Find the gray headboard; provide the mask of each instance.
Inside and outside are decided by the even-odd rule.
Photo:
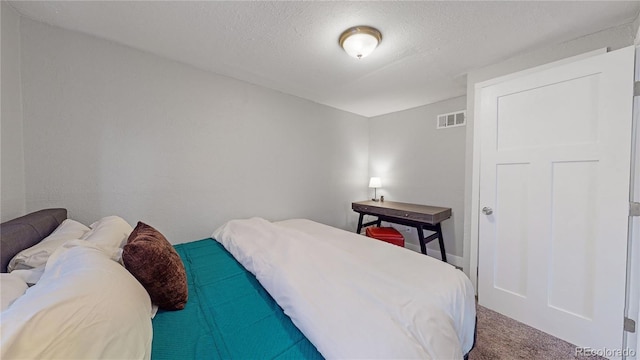
[[[53,232],[67,217],[67,210],[62,208],[56,208],[54,209],[46,209],[31,213],[21,217],[0,224],[0,272],[7,272],[7,266],[11,259],[20,251],[34,245]]]

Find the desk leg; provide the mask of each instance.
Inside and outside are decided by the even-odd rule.
[[[442,231],[440,222],[436,226],[436,231],[438,235],[439,243],[439,245],[441,253],[442,261],[447,262],[446,255],[445,247],[444,244]]]
[[[363,219],[364,214],[363,213],[359,213],[359,219],[357,229],[357,234],[360,234],[361,232],[362,227]]]
[[[426,250],[426,246],[425,242],[424,233],[422,227],[423,226],[416,226],[417,231],[418,233],[418,237],[421,249],[422,254],[427,254]]]

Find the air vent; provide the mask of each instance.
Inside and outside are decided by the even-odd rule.
[[[462,110],[463,111],[459,111],[445,114],[441,114],[437,116],[437,129],[441,129],[453,127],[464,126],[466,123],[466,111]]]

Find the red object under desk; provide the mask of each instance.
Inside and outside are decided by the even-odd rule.
[[[392,227],[366,227],[366,236],[373,238],[393,244],[399,246],[404,247],[404,238],[401,233]]]

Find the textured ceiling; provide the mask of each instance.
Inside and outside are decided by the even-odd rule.
[[[13,1],[11,5],[28,18],[108,39],[217,73],[222,74],[368,117],[406,109],[465,94],[467,72],[543,45],[562,42],[608,28],[632,22],[640,9],[640,2],[575,2],[548,2],[526,1],[496,2],[475,1],[471,2],[357,2],[335,1],[322,2],[166,1],[71,1],[65,2]],[[383,41],[373,54],[361,61],[347,56],[338,44],[338,37],[343,30],[356,25],[371,25],[383,32]]]

